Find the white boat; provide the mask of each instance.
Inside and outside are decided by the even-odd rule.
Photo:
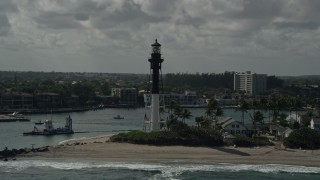
[[[113,118],[115,119],[124,119],[124,117],[122,117],[119,115],[118,115]]]
[[[23,118],[23,115],[18,112],[13,112],[12,114],[8,114],[8,116],[16,118]]]

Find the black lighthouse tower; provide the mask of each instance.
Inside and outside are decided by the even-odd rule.
[[[150,71],[152,71],[152,84],[151,95],[152,93],[151,100],[151,128],[154,132],[154,130],[158,130],[160,129],[159,122],[160,117],[159,104],[159,82],[160,78],[161,64],[164,60],[161,57],[161,44],[158,43],[156,38],[155,42],[151,45],[152,47],[151,58],[147,60],[150,62]]]
[[[159,73],[161,69],[161,64],[164,60],[161,57],[161,44],[158,43],[156,38],[155,42],[151,45],[152,47],[151,58],[147,60],[150,62],[150,69],[152,72],[152,88],[151,93],[154,94],[159,94],[159,83],[160,73]]]

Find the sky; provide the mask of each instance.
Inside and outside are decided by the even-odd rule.
[[[226,71],[244,72],[248,70],[255,73],[273,75],[288,75],[292,76],[301,75],[319,74],[320,62],[320,0],[315,0],[0,0],[0,71],[41,71],[74,72],[136,73],[149,73],[149,60],[151,49],[151,45],[157,38],[162,47],[161,52],[164,59],[162,73],[222,73]]]

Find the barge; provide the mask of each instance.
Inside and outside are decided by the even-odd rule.
[[[66,120],[65,127],[55,128],[53,126],[52,120],[46,120],[44,123],[45,129],[41,130],[40,130],[35,126],[34,125],[34,130],[30,132],[24,132],[23,135],[55,135],[70,134],[74,134],[74,131],[72,129],[72,120],[70,116],[66,118]]]

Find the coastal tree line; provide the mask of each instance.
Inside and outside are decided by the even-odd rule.
[[[9,92],[24,92],[32,94],[47,92],[51,92],[59,94],[62,99],[75,95],[79,97],[79,105],[83,106],[101,103],[98,96],[110,96],[111,88],[124,87],[133,87],[139,90],[147,90],[150,86],[149,79],[149,75],[145,74],[119,74],[97,73],[70,73],[48,72],[8,72],[0,71],[0,93]],[[226,93],[226,98],[233,89],[233,72],[219,73],[221,74],[209,73],[198,73],[194,74],[184,73],[171,73],[163,75],[164,92],[169,93],[182,93],[187,89],[196,91],[200,95],[205,95],[209,97],[218,92]],[[277,93],[281,95],[299,96],[301,97],[310,104],[315,104],[316,97],[320,97],[320,88],[311,86],[303,87],[296,85],[284,86],[286,81],[274,76],[267,76],[267,83],[269,92],[266,95],[273,93],[272,89],[277,89]],[[138,101],[143,104],[141,96]]]

